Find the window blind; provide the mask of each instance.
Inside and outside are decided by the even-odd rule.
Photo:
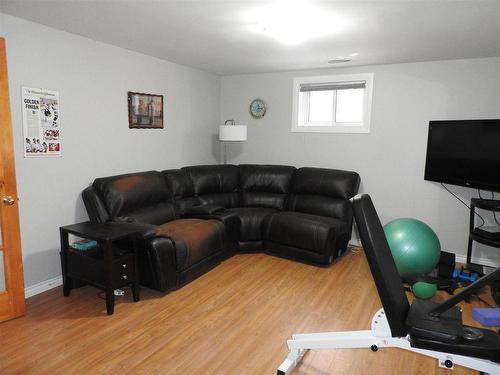
[[[354,89],[364,89],[366,86],[366,81],[355,81],[351,82],[342,82],[320,83],[309,83],[300,85],[300,92],[323,91],[339,90]]]

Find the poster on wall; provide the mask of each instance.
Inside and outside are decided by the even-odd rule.
[[[22,87],[23,123],[23,133],[25,153],[25,157],[46,157],[61,156],[61,134],[60,123],[59,92],[38,88]]]

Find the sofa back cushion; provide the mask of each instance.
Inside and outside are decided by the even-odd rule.
[[[187,172],[181,169],[173,169],[167,170],[161,172],[166,182],[169,192],[172,197],[174,202],[179,208],[183,212],[190,208],[190,207],[200,205],[201,203],[198,197],[194,193],[194,186]]]
[[[135,222],[159,225],[176,218],[175,207],[171,201],[169,193],[165,182],[160,172],[154,171],[146,172],[127,174],[103,178],[99,178],[94,181],[93,186],[100,196],[113,221]]]
[[[306,167],[298,169],[295,175],[292,188],[292,193],[289,198],[287,206],[288,210],[330,217],[348,221],[352,221],[352,212],[349,200],[352,197],[358,192],[360,181],[359,175],[355,172],[331,169],[315,168]]]
[[[264,207],[280,209],[284,208],[285,199],[290,190],[292,179],[296,168],[291,166],[269,165],[254,165],[245,164],[239,165],[241,197],[241,205],[244,207]]]
[[[202,204],[210,204],[230,208],[239,206],[238,179],[238,167],[231,165],[205,165],[201,166],[193,166],[181,168],[188,174],[193,184],[194,193],[199,199]]]

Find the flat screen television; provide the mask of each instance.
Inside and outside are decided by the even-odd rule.
[[[424,180],[446,183],[493,191],[500,191],[500,119],[494,120],[464,120],[430,121],[429,126]]]

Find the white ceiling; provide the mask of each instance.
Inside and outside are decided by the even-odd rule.
[[[180,1],[158,0],[107,0],[103,1],[77,0],[0,0],[0,11],[59,29],[170,61],[223,75],[332,67],[326,61],[335,58],[357,54],[351,62],[333,66],[363,65],[450,59],[500,56],[500,1],[493,0],[449,1],[430,0],[366,1],[304,1],[298,12],[304,15],[302,22],[292,22],[293,30],[284,31],[298,35],[305,35],[317,25],[316,35],[295,44],[286,44],[268,34],[295,14],[290,14],[294,1],[290,0],[282,2],[233,0]],[[315,12],[303,11],[305,5],[314,5]]]

